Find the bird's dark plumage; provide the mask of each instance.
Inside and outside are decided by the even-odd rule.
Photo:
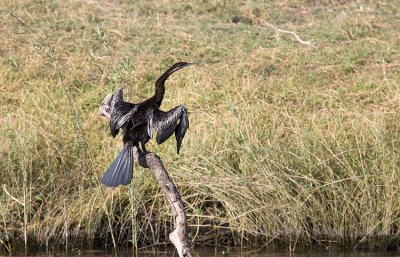
[[[167,112],[164,112],[159,110],[155,110],[154,112],[152,126],[153,131],[157,132],[156,142],[159,144],[163,143],[166,140],[175,132],[175,135],[177,143],[177,153],[179,154],[180,149],[182,141],[186,132],[187,128],[189,128],[189,122],[186,107],[180,105]]]
[[[120,129],[122,129],[124,146],[122,150],[106,172],[101,181],[104,184],[111,187],[128,184],[131,180],[133,173],[132,147],[135,146],[139,149],[139,142],[141,145],[141,151],[146,152],[145,144],[149,141],[153,133],[157,133],[156,140],[158,144],[164,143],[175,131],[177,146],[177,153],[179,154],[182,141],[189,126],[189,122],[186,108],[182,104],[167,112],[159,110],[165,92],[165,88],[164,84],[167,78],[176,71],[190,65],[196,64],[199,62],[193,63],[180,62],[175,64],[162,74],[156,83],[154,95],[141,103],[135,104],[123,101],[123,92],[122,88],[118,89],[114,94],[106,96],[99,110],[109,110],[110,126],[110,130],[113,137],[117,135]]]
[[[134,114],[138,107],[137,105],[128,102],[124,102],[123,99],[123,90],[124,89],[120,88],[115,93],[112,98],[111,102],[110,111],[110,130],[113,137],[115,137],[118,133],[120,128],[124,126]]]
[[[126,145],[124,147],[108,169],[104,175],[101,180],[102,183],[109,187],[115,187],[121,185],[126,185],[130,183],[133,175],[133,160],[132,145]]]
[[[192,65],[198,64],[201,62],[190,62],[192,63],[184,62],[177,62],[164,72],[157,80],[155,84],[155,94],[151,97],[143,102],[141,103],[146,104],[149,102],[158,106],[158,108],[160,107],[165,93],[165,82],[168,78],[171,75],[175,72],[185,67]]]

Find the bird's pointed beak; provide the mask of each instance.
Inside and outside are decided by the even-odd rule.
[[[195,61],[197,62],[191,62],[189,63],[187,62],[181,66],[176,67],[172,70],[171,70],[169,74],[173,74],[172,73],[177,71],[183,68],[193,65],[199,64],[202,62],[198,61]]]
[[[187,65],[185,66],[195,65],[203,63],[200,61],[194,61],[196,62],[187,63]]]

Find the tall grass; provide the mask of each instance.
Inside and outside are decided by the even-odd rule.
[[[173,139],[159,146],[151,142],[149,149],[160,155],[181,192],[188,213],[192,242],[197,243],[269,246],[284,245],[291,248],[311,244],[351,245],[355,247],[384,247],[400,238],[400,184],[399,67],[400,47],[397,11],[400,5],[390,1],[377,3],[369,2],[335,4],[330,1],[311,2],[217,1],[193,1],[186,3],[135,1],[105,2],[76,0],[47,2],[7,1],[1,10],[0,43],[0,160],[0,244],[7,248],[24,242],[45,245],[116,244],[141,246],[166,242],[173,223],[170,212],[159,187],[149,171],[136,166],[133,183],[110,191],[99,184],[99,179],[121,147],[120,139],[110,138],[106,121],[99,116],[97,108],[106,93],[124,85],[129,101],[137,102],[153,94],[155,78],[176,61],[203,60],[203,65],[179,71],[169,79],[162,109],[166,110],[181,103],[190,109],[191,127],[184,141],[182,154],[177,156]],[[263,19],[283,29],[296,31],[304,40],[314,39],[317,49],[309,48],[263,25]],[[36,33],[31,32],[8,13],[23,19]],[[233,16],[241,17],[239,24],[230,21]]]

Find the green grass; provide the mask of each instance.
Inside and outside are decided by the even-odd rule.
[[[152,95],[156,78],[176,61],[202,60],[204,64],[179,71],[169,79],[162,109],[167,110],[181,103],[189,108],[191,125],[183,144],[182,155],[176,155],[174,139],[159,146],[153,142],[147,147],[161,157],[181,192],[189,219],[191,240],[195,243],[267,246],[348,245],[355,247],[384,247],[400,238],[400,128],[399,121],[400,41],[398,5],[395,1],[361,3],[325,1],[236,1],[192,1],[188,3],[174,3],[166,1],[6,1],[0,10],[0,173],[0,243],[4,246],[21,244],[25,240],[34,245],[95,244],[111,243],[111,232],[118,244],[155,244],[165,242],[172,225],[172,218],[164,197],[151,172],[136,166],[132,185],[111,190],[100,185],[99,179],[121,147],[121,140],[110,137],[106,120],[100,117],[97,109],[104,95],[124,85],[129,101],[138,102]],[[263,19],[283,29],[294,31],[304,40],[314,40],[316,49],[300,44],[289,35],[279,33],[264,25]],[[9,12],[22,19],[33,29],[33,33],[11,16]],[[229,22],[234,15],[242,18],[238,24]]]

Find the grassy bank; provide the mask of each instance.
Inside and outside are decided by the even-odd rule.
[[[0,185],[0,243],[5,246],[26,241],[35,244],[78,245],[83,242],[96,244],[111,243],[111,231],[117,243],[146,245],[164,242],[172,226],[170,212],[158,185],[150,172],[136,166],[132,185],[110,191],[99,184],[99,179],[121,147],[120,139],[110,137],[106,121],[99,116],[97,109],[105,94],[124,85],[128,101],[137,102],[153,94],[155,79],[174,62],[182,60],[202,60],[205,64],[181,70],[169,79],[162,109],[166,110],[181,103],[189,108],[191,125],[183,144],[182,154],[177,156],[173,139],[158,147],[153,141],[148,148],[160,155],[179,189],[185,203],[194,243],[250,244],[259,246],[324,244],[384,247],[400,238],[400,104],[400,62],[399,3],[366,1],[335,3],[331,1],[290,1],[275,3],[260,1],[192,1],[188,3],[129,1],[8,1],[1,7],[0,32]],[[304,41],[314,40],[315,48],[301,43],[290,34],[281,33],[266,25],[265,21],[285,30],[295,31]],[[27,28],[10,13],[26,22],[34,31]]]

